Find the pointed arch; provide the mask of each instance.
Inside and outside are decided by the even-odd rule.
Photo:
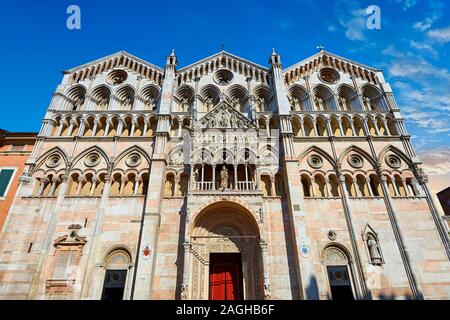
[[[375,168],[377,164],[376,161],[371,155],[361,148],[357,146],[353,145],[351,145],[342,152],[338,159],[338,164],[342,164],[344,160],[348,155],[349,153],[354,152],[359,154],[364,158],[369,161],[373,168]]]
[[[126,149],[119,154],[115,159],[113,163],[113,167],[116,168],[117,165],[124,157],[133,152],[136,152],[141,154],[150,166],[151,160],[146,151],[142,148],[139,146],[135,145]]]
[[[68,162],[68,157],[65,151],[59,147],[57,146],[53,148],[47,151],[42,155],[40,156],[36,162],[37,163],[36,168],[40,168],[45,162],[48,157],[54,154],[59,154],[64,162],[64,165],[67,166]]]
[[[73,163],[73,167],[82,159],[87,155],[92,152],[95,151],[99,153],[100,155],[105,161],[108,167],[109,163],[110,165],[110,160],[108,154],[100,147],[96,145],[84,150],[75,157],[72,163]]]
[[[412,166],[412,162],[410,158],[402,151],[397,147],[393,145],[388,145],[381,150],[378,156],[380,162],[383,162],[384,158],[387,154],[389,152],[391,152],[397,155],[398,156],[410,167]]]
[[[308,148],[303,152],[299,155],[298,159],[299,163],[303,161],[310,153],[314,152],[322,156],[334,167],[336,167],[336,163],[332,156],[329,154],[324,150],[317,146],[313,145]]]

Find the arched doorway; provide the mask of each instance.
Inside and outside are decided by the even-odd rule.
[[[328,245],[323,251],[321,259],[322,263],[325,268],[328,282],[328,295],[333,300],[354,300],[355,298],[353,283],[353,271],[350,256],[346,249],[341,246],[336,244]]]
[[[239,204],[229,201],[220,201],[205,208],[197,215],[191,225],[190,245],[190,299],[234,300],[253,299],[263,299],[263,272],[259,228],[253,214]]]
[[[129,283],[128,271],[130,268],[132,259],[129,251],[123,248],[119,248],[110,252],[105,259],[105,273],[102,292],[101,300],[108,300],[112,301],[123,300],[128,296],[127,283]]]

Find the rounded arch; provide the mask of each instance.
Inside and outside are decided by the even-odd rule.
[[[117,262],[120,262],[120,264],[125,264],[127,262],[128,266],[132,266],[133,262],[133,255],[131,249],[130,250],[127,246],[121,245],[114,245],[107,250],[106,249],[106,253],[103,258],[104,266],[107,267],[109,263],[110,264],[112,263],[117,264]],[[122,261],[115,260],[117,261],[113,261],[115,256],[120,256],[120,260]]]
[[[230,200],[217,201],[216,198],[214,203],[209,203],[200,208],[192,218],[193,223],[191,224],[190,231],[191,236],[205,236],[209,231],[213,231],[220,225],[231,225],[243,235],[253,235],[259,237],[261,236],[259,226],[255,216],[249,208],[243,204]],[[225,219],[230,217],[232,215],[232,219]],[[228,216],[224,216],[225,213]]]
[[[220,92],[219,88],[214,85],[210,84],[203,86],[200,90],[200,96],[201,96],[203,100],[208,100],[206,99],[210,98],[212,99],[214,104],[215,104],[219,101],[220,97]]]

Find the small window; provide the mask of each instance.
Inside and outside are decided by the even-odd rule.
[[[2,197],[6,196],[8,185],[9,187],[10,181],[14,173],[14,169],[0,169],[0,197]]]
[[[75,264],[75,251],[62,251],[58,254],[53,277],[55,279],[62,280],[70,278],[73,272],[73,268]]]
[[[26,146],[22,144],[20,145],[12,145],[10,151],[23,151],[25,147]]]

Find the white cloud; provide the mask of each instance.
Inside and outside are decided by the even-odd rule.
[[[396,2],[401,4],[404,11],[405,10],[406,10],[414,6],[418,1],[419,0],[396,0]]]
[[[431,45],[424,42],[417,42],[413,40],[411,41],[410,42],[410,46],[415,49],[429,52],[431,54],[436,57],[438,54],[436,50]]]
[[[439,29],[429,30],[428,33],[427,33],[430,38],[436,41],[441,43],[445,43],[450,42],[450,26],[445,28]]]
[[[442,175],[450,173],[450,147],[449,149],[435,150],[428,150],[427,152],[423,152],[418,155],[422,162],[427,174],[432,175]]]
[[[358,1],[352,0],[342,0],[337,2],[334,10],[336,16],[339,23],[345,30],[345,35],[349,40],[354,41],[363,41],[367,39],[364,32],[367,28],[366,22],[367,20],[366,13],[366,9],[361,7]]]

